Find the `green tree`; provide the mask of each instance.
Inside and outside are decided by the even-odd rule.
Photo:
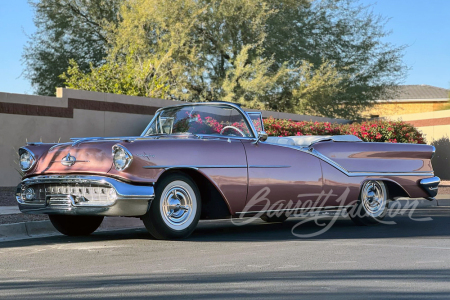
[[[67,71],[61,77],[69,88],[108,93],[132,95],[133,96],[142,96],[160,98],[165,98],[169,87],[165,78],[154,76],[157,68],[151,60],[147,60],[137,66],[130,56],[126,56],[122,63],[108,61],[101,66],[97,67],[91,65],[90,72],[83,72],[74,60],[70,60],[70,66]]]
[[[315,1],[281,0],[167,0],[126,1],[120,10],[121,22],[105,22],[103,26],[108,42],[108,55],[103,66],[92,65],[88,70],[82,68],[76,59],[71,68],[62,77],[68,86],[73,88],[147,96],[162,96],[166,98],[190,101],[226,100],[241,103],[248,107],[335,117],[355,118],[364,107],[370,105],[371,101],[389,93],[401,78],[404,70],[401,60],[402,49],[381,41],[387,34],[383,29],[383,20],[352,0],[320,0]]]
[[[120,18],[118,13],[122,0],[30,0],[29,3],[35,11],[34,21],[37,31],[29,37],[29,41],[24,48],[23,58],[26,68],[24,74],[30,81],[36,93],[42,95],[54,95],[57,87],[63,86],[64,81],[59,76],[68,69],[70,59],[76,60],[80,69],[84,71],[90,71],[90,65],[99,66],[103,64],[108,44],[104,27],[106,23],[117,23]]]
[[[394,98],[396,91],[396,86],[402,82],[407,68],[402,62],[405,46],[397,46],[386,42],[384,38],[391,33],[385,29],[387,19],[372,12],[370,6],[360,5],[358,0],[320,0],[311,2],[310,6],[300,6],[293,8],[280,4],[278,13],[271,16],[267,23],[268,25],[264,56],[269,57],[274,56],[278,66],[286,62],[292,65],[301,60],[306,61],[313,64],[312,69],[321,72],[323,62],[330,61],[339,73],[340,80],[339,84],[332,83],[335,93],[328,96],[334,101],[333,112],[329,115],[324,110],[314,110],[325,116],[358,117],[360,111],[371,104],[371,100]],[[290,109],[282,105],[283,103],[272,102],[271,109],[280,110]],[[327,105],[333,105],[332,100]]]

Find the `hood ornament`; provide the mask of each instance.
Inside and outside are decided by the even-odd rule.
[[[59,161],[53,160],[55,161],[51,161],[51,163],[58,162],[59,162],[63,165],[68,167],[72,166],[76,163],[83,162],[89,162],[89,160],[77,160],[76,157],[71,155],[70,152]]]
[[[76,162],[76,157],[72,156],[71,157],[70,151],[66,156],[62,158],[61,163],[62,165],[67,166],[73,166]]]

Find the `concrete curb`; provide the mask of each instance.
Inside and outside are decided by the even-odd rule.
[[[437,199],[438,205],[439,206],[450,206],[450,199]]]
[[[439,187],[450,187],[450,180],[441,180],[441,183],[440,181]]]
[[[21,213],[18,206],[17,205],[15,206],[0,206],[0,215],[6,215],[19,214]]]
[[[0,242],[7,241],[11,241],[32,238],[44,237],[48,236],[61,235],[53,226],[50,221],[32,221],[28,222],[24,222],[11,224],[6,224],[0,225]],[[113,217],[106,217],[97,231],[104,231],[135,228],[141,228],[144,226],[142,222],[139,218]]]
[[[24,239],[29,237],[28,232],[27,234],[26,224],[24,223],[15,223],[13,224],[8,224],[0,225],[0,241],[19,239]]]

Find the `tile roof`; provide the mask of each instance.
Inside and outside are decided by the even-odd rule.
[[[427,85],[400,85],[397,96],[393,100],[404,100],[421,99],[425,99],[429,100],[434,99],[449,99],[450,94],[450,90],[438,87]]]

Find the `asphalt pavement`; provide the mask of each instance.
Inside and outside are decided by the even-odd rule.
[[[0,299],[82,299],[91,298],[118,299],[212,299],[326,299],[450,299],[450,207],[433,207],[417,210],[412,217],[416,219],[431,217],[430,221],[411,220],[406,214],[387,221],[395,221],[396,225],[381,225],[370,227],[357,227],[348,219],[340,219],[324,234],[307,239],[298,238],[290,231],[301,219],[290,219],[283,223],[269,224],[259,221],[243,226],[236,226],[228,220],[201,222],[191,238],[180,241],[162,241],[152,240],[144,229],[98,232],[88,237],[73,237],[57,236],[0,243]],[[312,222],[295,228],[294,233],[304,235],[316,232],[324,228]],[[321,220],[327,225],[328,220]]]

